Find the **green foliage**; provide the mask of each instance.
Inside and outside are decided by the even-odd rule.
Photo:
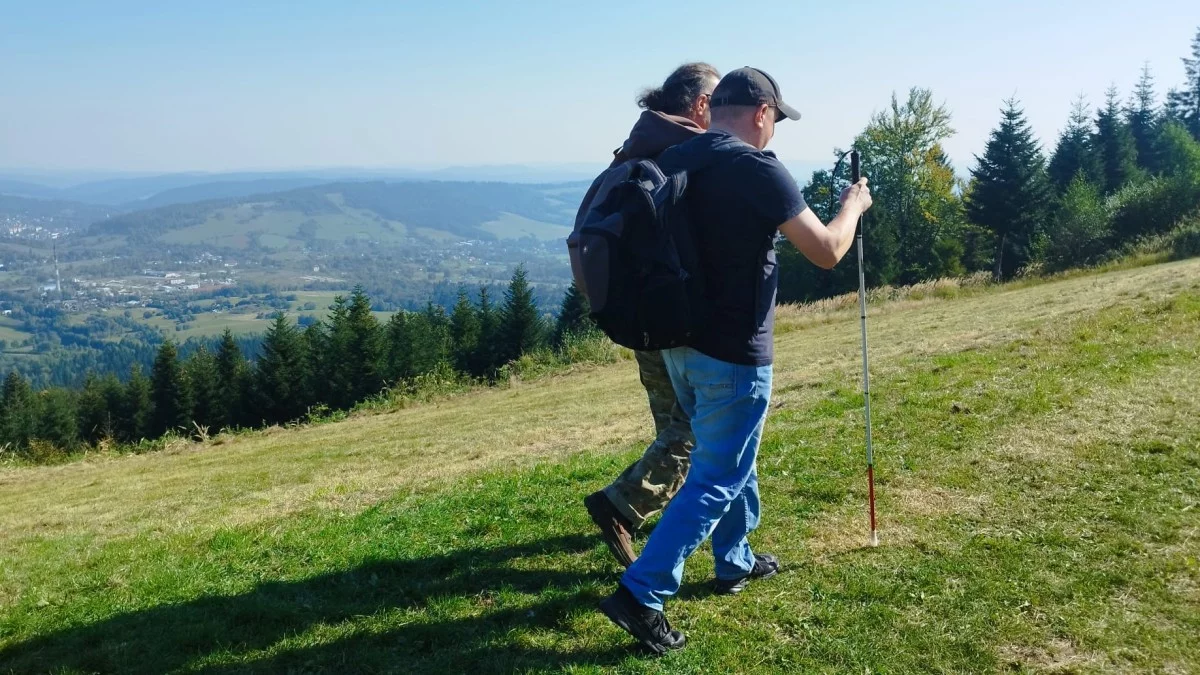
[[[1200,256],[1200,218],[1174,231],[1170,238],[1170,254],[1172,259],[1179,260]]]
[[[169,432],[187,432],[190,426],[191,416],[191,403],[187,385],[174,343],[168,340],[159,349],[151,374],[151,395],[153,411],[150,430],[151,436],[160,436]]]
[[[487,286],[481,286],[479,293],[479,347],[473,359],[472,372],[484,376],[490,376],[498,365],[498,352],[500,316],[493,304],[489,290]]]
[[[36,433],[36,437],[63,451],[74,448],[78,441],[77,411],[75,397],[68,389],[54,388],[39,393],[39,415]]]
[[[450,317],[450,334],[454,364],[460,372],[469,373],[473,371],[476,350],[480,348],[480,318],[465,289],[460,288],[458,293],[457,300]]]
[[[153,406],[150,380],[143,373],[140,366],[135,364],[132,368],[130,377],[127,383],[120,417],[118,425],[122,438],[135,443],[155,436],[151,431]]]
[[[1053,219],[1053,225],[1043,245],[1042,259],[1048,271],[1054,272],[1097,262],[1109,251],[1110,219],[1099,189],[1079,174],[1069,185],[1062,197]]]
[[[1135,140],[1128,126],[1120,113],[1116,88],[1110,88],[1106,94],[1106,106],[1099,111],[1096,121],[1096,131],[1092,141],[1101,169],[1101,184],[1106,194],[1113,194],[1139,177],[1140,173],[1138,166]]]
[[[573,280],[564,297],[555,327],[554,344],[557,348],[562,346],[567,336],[580,334],[594,329],[594,325],[590,318],[590,309],[587,298],[578,288]]]
[[[1001,124],[992,133],[983,156],[977,157],[978,165],[972,172],[975,179],[967,206],[972,221],[990,231],[995,236],[996,246],[993,273],[996,278],[1009,278],[1033,259],[1035,243],[1042,234],[1051,203],[1051,188],[1040,149],[1017,101],[1008,100],[1003,110]]]
[[[1048,175],[1060,193],[1066,190],[1076,176],[1082,176],[1085,181],[1098,185],[1102,178],[1102,173],[1096,152],[1093,146],[1092,127],[1089,108],[1082,94],[1073,104],[1067,126],[1061,134],[1048,167]]]
[[[524,266],[517,266],[505,295],[505,302],[500,313],[498,349],[498,363],[505,363],[517,359],[523,354],[535,351],[545,343],[545,329],[537,308]]]
[[[1191,55],[1182,59],[1185,68],[1186,78],[1183,88],[1169,92],[1167,113],[1169,118],[1182,124],[1191,134],[1195,139],[1200,140],[1200,29],[1198,29],[1191,46]]]
[[[188,358],[183,368],[192,406],[191,413],[191,421],[213,434],[222,428],[226,409],[220,398],[221,391],[216,356],[202,346]],[[196,430],[189,427],[188,432]]]
[[[306,388],[305,343],[294,322],[281,312],[276,315],[264,339],[255,371],[254,393],[256,402],[256,415],[262,419],[254,421],[270,424],[290,422],[304,416],[307,407],[308,399]]]
[[[231,331],[226,329],[221,339],[216,356],[216,365],[218,400],[220,404],[219,413],[214,429],[218,430],[249,423],[244,407],[249,400],[250,388],[248,367],[243,353],[233,338]]]
[[[1159,130],[1159,116],[1154,89],[1154,81],[1148,63],[1143,68],[1142,74],[1135,88],[1132,99],[1126,111],[1126,122],[1134,141],[1138,166],[1144,171],[1150,174],[1158,173],[1161,168],[1157,155],[1157,138]]]
[[[1149,178],[1128,186],[1111,197],[1109,205],[1112,216],[1113,243],[1118,244],[1130,242],[1140,237],[1166,232],[1187,216],[1195,212],[1200,206],[1200,175],[1178,174]]]
[[[28,449],[31,440],[35,437],[37,429],[38,411],[37,401],[27,380],[18,373],[12,372],[6,376],[0,396],[0,446],[6,446],[19,452]]]

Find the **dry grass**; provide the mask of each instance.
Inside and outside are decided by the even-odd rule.
[[[612,452],[649,439],[650,422],[635,370],[628,362],[422,405],[385,415],[355,417],[342,422],[297,429],[284,434],[267,431],[163,453],[91,460],[61,466],[8,469],[0,472],[0,542],[32,536],[76,533],[109,536],[200,529],[257,521],[310,508],[358,510],[398,491],[421,489],[470,472],[559,460],[575,453]],[[1150,300],[1200,286],[1200,261],[1195,260],[1011,289],[1002,288],[949,302],[931,292],[918,299],[904,298],[872,308],[870,321],[873,373],[884,376],[902,367],[900,359],[987,346],[1033,334],[1048,324],[1100,310],[1115,303]],[[834,379],[855,387],[858,368],[857,311],[852,302],[836,299],[828,303],[779,309],[776,369],[776,405],[803,407],[822,400],[828,393],[810,385]]]

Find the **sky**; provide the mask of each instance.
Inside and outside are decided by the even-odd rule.
[[[960,173],[980,154],[1005,98],[1018,97],[1042,143],[1050,149],[1078,93],[1099,104],[1112,83],[1125,99],[1146,63],[1152,69],[1160,95],[1183,80],[1182,61],[1200,24],[1200,2],[1078,0],[987,2],[709,2],[504,1],[272,2],[261,1],[79,2],[0,0],[0,168],[162,172],[605,162],[636,118],[635,95],[685,61],[706,60],[724,71],[749,64],[764,69],[779,81],[785,100],[802,112],[803,120],[780,124],[771,147],[786,162],[825,162],[835,146],[845,146],[890,99],[914,86],[928,87],[951,110],[956,134],[945,146]]]

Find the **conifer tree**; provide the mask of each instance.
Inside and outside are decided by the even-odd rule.
[[[37,403],[28,381],[15,370],[6,375],[0,395],[0,446],[7,445],[14,450],[20,451],[28,448],[30,440],[34,439],[37,429]]]
[[[1182,58],[1185,69],[1186,77],[1184,85],[1180,88],[1172,91],[1168,94],[1168,116],[1172,119],[1181,123],[1192,135],[1196,140],[1200,141],[1200,29],[1199,27],[1191,45],[1191,56]]]
[[[143,373],[140,365],[134,364],[131,369],[131,374],[125,388],[122,413],[118,425],[122,439],[128,442],[136,442],[151,437],[153,407],[150,381]]]
[[[505,296],[505,302],[501,310],[498,345],[499,353],[498,363],[503,364],[514,360],[526,353],[531,352],[543,344],[544,336],[544,327],[536,305],[524,266],[520,264],[514,272]]]
[[[276,314],[264,337],[260,356],[256,364],[254,376],[254,389],[257,415],[268,424],[290,422],[304,415],[307,409],[306,380],[306,357],[303,339],[296,326],[283,312]]]
[[[350,406],[379,393],[383,385],[382,369],[384,358],[384,348],[382,332],[378,321],[372,313],[370,300],[361,286],[356,286],[351,295],[347,315],[345,338],[339,341],[341,364],[341,370],[348,381],[347,393]]]
[[[394,384],[412,378],[415,374],[413,363],[413,342],[410,322],[411,314],[403,310],[396,312],[390,317],[385,329],[385,334],[387,361],[385,372],[388,382]]]
[[[1093,140],[1101,170],[1101,184],[1106,194],[1114,193],[1136,178],[1139,172],[1135,142],[1128,126],[1120,113],[1117,90],[1113,87],[1106,92],[1106,105],[1098,114],[1096,122],[1096,132]]]
[[[53,388],[41,392],[37,395],[38,401],[38,415],[36,437],[47,442],[62,451],[69,451],[75,447],[78,441],[77,411],[75,396],[68,390],[61,388]]]
[[[1041,151],[1017,101],[1011,99],[1005,103],[999,127],[992,132],[983,156],[976,156],[977,166],[972,171],[975,180],[969,196],[968,213],[972,221],[992,232],[996,240],[996,251],[993,274],[998,278],[1008,278],[1032,260],[1035,243],[1044,230],[1051,203],[1051,189]]]
[[[217,430],[235,427],[248,421],[244,408],[247,402],[248,386],[248,368],[245,357],[235,340],[230,330],[226,329],[222,336],[216,356],[217,395],[220,406],[216,426]]]
[[[216,357],[202,345],[188,358],[184,366],[184,372],[191,403],[191,421],[213,434],[220,430],[224,416],[224,408],[220,399],[220,384],[217,369]]]
[[[1140,168],[1149,173],[1154,174],[1160,171],[1156,157],[1156,146],[1157,134],[1160,124],[1154,87],[1154,81],[1148,64],[1145,64],[1140,78],[1136,86],[1131,100],[1125,112],[1127,125],[1134,140],[1137,162]]]
[[[80,436],[86,443],[94,444],[105,438],[111,438],[115,436],[113,424],[113,417],[106,398],[102,380],[90,371],[86,376],[83,386],[79,393],[77,408],[78,415],[77,426]]]
[[[471,301],[465,289],[460,287],[457,296],[457,300],[450,317],[450,334],[455,368],[464,373],[471,373],[476,357],[476,353],[480,346],[480,321],[477,310]]]
[[[190,404],[187,387],[176,347],[169,339],[159,349],[152,368],[151,379],[151,397],[153,404],[150,432],[154,438],[171,431],[187,430],[190,426]]]
[[[481,286],[479,292],[479,345],[476,351],[472,371],[477,375],[490,377],[497,366],[497,360],[500,318],[497,310],[494,306],[487,286]]]
[[[556,347],[561,345],[565,337],[572,334],[579,334],[593,329],[594,325],[590,318],[590,308],[586,297],[578,288],[576,283],[572,281],[564,296],[555,328],[554,343]]]
[[[1049,176],[1059,192],[1065,191],[1075,177],[1081,175],[1085,181],[1098,185],[1102,175],[1096,153],[1092,145],[1092,125],[1089,108],[1084,97],[1080,95],[1073,104],[1067,126],[1061,133],[1048,167]]]

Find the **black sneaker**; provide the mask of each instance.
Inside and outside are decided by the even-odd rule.
[[[751,572],[745,576],[738,579],[728,580],[717,579],[714,583],[714,592],[718,594],[731,595],[739,593],[745,589],[751,580],[758,579],[765,579],[775,576],[780,568],[779,561],[774,555],[766,554],[755,554],[755,563]]]
[[[629,567],[636,558],[632,545],[632,525],[617,509],[603,491],[598,491],[587,496],[584,500],[584,504],[591,518],[600,530],[602,538],[617,561],[624,567]]]
[[[634,637],[645,647],[656,654],[664,654],[668,651],[682,649],[686,643],[686,638],[680,631],[672,630],[663,612],[652,609],[640,604],[626,587],[619,585],[615,593],[600,603],[600,609],[612,622]]]

